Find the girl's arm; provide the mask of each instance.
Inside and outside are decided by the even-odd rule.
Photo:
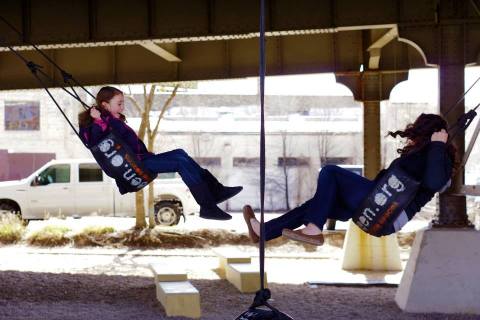
[[[90,127],[90,136],[89,141],[92,146],[97,144],[108,132],[109,125],[108,121],[108,117],[102,117],[100,112],[99,110],[95,108],[91,108],[90,111],[90,116],[92,117],[93,121],[92,125]]]
[[[101,119],[99,120],[95,120],[92,124],[90,128],[90,143],[92,146],[95,145],[100,142],[101,139],[109,132],[108,128],[108,124]]]
[[[436,140],[438,141],[432,141],[428,147],[427,156],[426,168],[423,176],[422,183],[423,187],[432,191],[437,192],[443,188],[448,182],[451,177],[453,164],[447,152],[447,145],[445,142]]]

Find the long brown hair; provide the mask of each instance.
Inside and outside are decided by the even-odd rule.
[[[103,102],[109,103],[112,98],[117,95],[121,94],[123,95],[122,91],[114,87],[110,86],[103,86],[98,92],[96,96],[96,103],[92,107],[98,108],[101,114],[109,114],[109,111],[103,106]],[[94,121],[90,115],[90,109],[81,112],[78,117],[79,126],[84,128],[89,126]],[[122,114],[120,114],[120,118],[122,121],[126,121],[126,117]]]
[[[398,130],[394,132],[389,131],[387,136],[407,138],[410,142],[402,148],[397,149],[397,153],[403,156],[415,151],[422,149],[431,141],[431,137],[434,132],[437,132],[443,129],[448,130],[447,121],[439,115],[422,113],[413,123],[408,124],[404,130]],[[456,147],[450,143],[447,147],[447,152],[451,159],[453,164],[454,172],[455,172],[459,165],[457,157]]]

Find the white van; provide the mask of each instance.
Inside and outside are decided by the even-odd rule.
[[[86,159],[70,160],[52,160],[43,166],[28,177],[21,180],[0,182],[0,212],[17,212],[24,220],[39,219],[56,215],[80,217],[94,215],[127,217],[135,215],[135,194],[131,193],[122,196],[118,191],[114,181],[103,172],[94,160]],[[154,181],[155,198],[154,203],[156,224],[169,225],[176,225],[183,214],[193,214],[199,212],[199,208],[189,190],[178,175],[173,173],[159,175]]]

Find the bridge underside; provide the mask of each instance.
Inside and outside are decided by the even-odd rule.
[[[73,74],[85,85],[182,81],[244,77],[258,75],[258,0],[184,0],[180,1],[138,0],[69,0],[61,1],[47,0],[0,1],[0,14],[22,33],[21,37],[0,20],[0,90],[34,88],[39,86],[18,58],[8,51],[7,45],[13,46],[34,61],[44,66],[46,71],[58,79],[52,86],[61,85],[61,79],[42,58],[34,54],[27,43],[33,43],[46,50],[50,58]],[[462,63],[476,63],[479,48],[480,24],[475,5],[462,1],[441,1],[438,7],[432,0],[406,1],[384,0],[352,1],[279,0],[267,2],[267,72],[271,75],[328,72],[342,73],[359,72],[361,64],[365,70],[376,70],[385,74],[405,73],[408,69],[440,64],[439,50],[444,33],[453,40],[464,43],[465,49],[461,56]],[[456,51],[447,53],[458,60]]]

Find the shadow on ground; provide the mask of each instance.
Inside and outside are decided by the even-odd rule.
[[[67,319],[78,320],[100,319],[105,320],[140,319],[145,320],[156,319],[185,319],[183,318],[167,318],[161,306],[155,299],[155,286],[152,278],[144,277],[42,273],[6,271],[0,273],[0,319]],[[374,287],[343,287],[321,286],[317,288],[310,288],[304,285],[294,285],[272,284],[271,288],[274,299],[271,303],[298,320],[323,319],[478,319],[478,317],[462,315],[416,315],[402,313],[395,304],[394,299],[396,288]],[[193,285],[201,291],[202,319],[222,320],[233,319],[240,313],[246,310],[254,295],[238,293],[236,289],[224,280],[192,280]]]

